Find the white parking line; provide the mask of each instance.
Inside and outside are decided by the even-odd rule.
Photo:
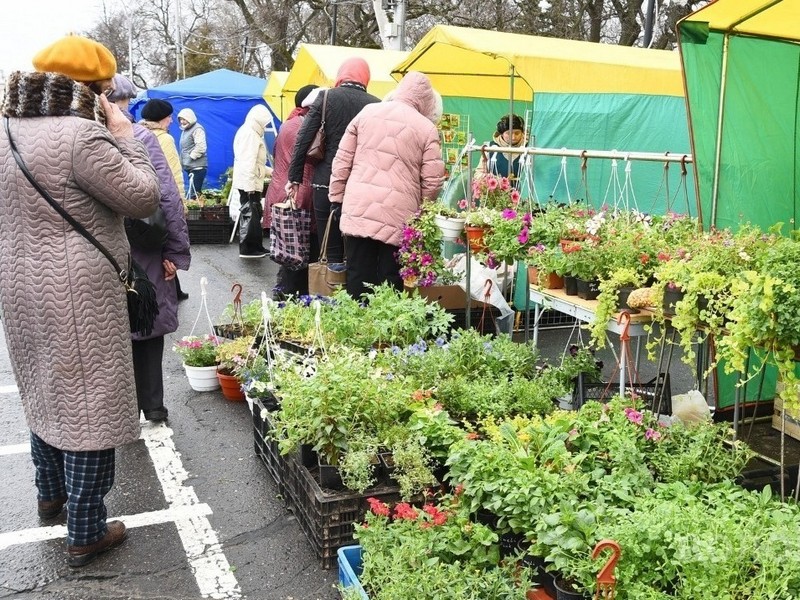
[[[23,443],[21,444],[0,446],[0,456],[26,453],[30,453],[30,443]]]
[[[179,507],[162,510],[115,517],[109,517],[109,520],[116,519],[122,520],[128,528],[134,528],[172,522],[187,521],[213,514],[211,508],[206,504],[198,504],[190,507]],[[15,545],[65,538],[68,534],[65,524],[46,527],[32,528],[0,534],[0,551]]]
[[[177,521],[175,523],[191,567],[202,596],[215,599],[230,600],[241,598],[241,591],[219,542],[216,534],[206,516],[200,515],[194,518]],[[195,506],[200,504],[192,486],[187,486],[183,484],[188,478],[188,474],[183,467],[173,442],[171,428],[163,424],[159,426],[145,425],[142,429],[142,435],[154,464],[155,470],[163,489],[165,498],[170,506]]]

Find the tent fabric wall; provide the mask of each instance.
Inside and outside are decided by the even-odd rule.
[[[679,41],[686,79],[687,95],[698,181],[698,193],[704,225],[735,228],[745,221],[766,228],[777,222],[789,222],[798,218],[798,158],[797,154],[800,54],[796,25],[800,16],[800,0],[747,0],[725,1],[720,0],[689,16],[679,24]],[[783,19],[795,18],[790,28]]]
[[[291,111],[294,107],[294,97],[289,97],[283,94],[283,88],[289,75],[289,71],[272,71],[269,76],[263,96],[268,105],[281,122],[285,121]]]
[[[295,93],[302,87],[309,84],[330,87],[334,85],[339,67],[347,58],[361,57],[369,64],[371,77],[368,92],[382,99],[387,93],[395,88],[397,83],[391,74],[391,69],[407,56],[408,52],[402,51],[356,48],[310,44],[301,44],[297,57],[281,90],[284,96],[293,100]]]
[[[249,110],[257,104],[266,105],[263,96],[267,81],[262,79],[223,69],[214,71],[147,90],[144,97],[136,100],[131,107],[131,113],[138,119],[141,108],[148,99],[157,98],[168,100],[174,107],[174,119],[169,130],[179,145],[181,131],[177,122],[177,113],[184,108],[191,108],[206,131],[208,143],[209,169],[204,187],[211,189],[221,189],[226,181],[225,171],[233,165],[233,139],[238,128],[242,125]],[[273,123],[267,127],[265,139],[271,151],[280,122],[273,113]]]

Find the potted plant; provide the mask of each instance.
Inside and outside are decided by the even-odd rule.
[[[432,203],[430,209],[435,212],[434,219],[434,223],[439,227],[443,241],[455,242],[460,236],[463,230],[466,219],[457,209],[449,207],[439,201]]]
[[[255,352],[253,348],[254,336],[243,336],[232,340],[226,339],[216,347],[216,356],[218,365],[217,374],[224,397],[231,401],[245,401],[245,396],[241,386],[241,382],[237,375],[240,370],[244,368],[250,358]]]
[[[642,285],[644,280],[643,276],[632,268],[623,268],[614,271],[607,277],[600,281],[596,307],[594,317],[590,327],[592,341],[598,347],[604,347],[607,339],[606,334],[608,321],[617,310],[626,308],[625,301],[632,290]],[[638,312],[638,309],[626,309],[632,312]]]
[[[185,201],[186,216],[187,220],[199,220],[201,216],[201,210],[202,206],[200,202],[194,201]]]
[[[216,376],[217,366],[216,350],[221,340],[216,336],[207,335],[203,336],[186,336],[173,344],[173,350],[182,357],[185,371],[191,387],[196,391],[212,391],[219,388],[219,381]]]
[[[442,253],[442,231],[436,223],[436,218],[438,214],[435,203],[424,203],[421,208],[404,226],[402,241],[397,253],[397,259],[400,266],[400,274],[407,287],[427,287],[443,281],[452,276],[446,268]]]

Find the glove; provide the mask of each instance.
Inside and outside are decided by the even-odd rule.
[[[337,222],[340,220],[342,207],[341,203],[331,203],[330,214],[333,220]]]

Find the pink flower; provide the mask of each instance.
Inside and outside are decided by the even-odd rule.
[[[511,185],[510,180],[506,177],[502,177],[500,180],[500,189],[504,191],[506,191],[510,189]]]
[[[518,242],[523,245],[527,243],[528,239],[528,234],[529,232],[527,227],[523,227],[523,228],[517,238]]]
[[[394,513],[395,518],[405,519],[410,520],[416,520],[418,516],[417,510],[412,507],[407,503],[401,502],[396,505]]]
[[[507,208],[502,211],[501,215],[503,219],[510,220],[516,218],[517,214],[513,209]]]
[[[661,439],[662,435],[661,433],[651,428],[647,428],[645,435],[645,439],[648,440],[657,441]]]
[[[468,202],[466,198],[462,198],[464,199],[459,200],[458,205],[459,208],[463,210],[467,208],[468,206]]]
[[[513,204],[518,204],[520,200],[521,196],[518,190],[514,189],[515,190],[512,190],[510,194],[510,198]]]
[[[424,253],[421,258],[420,263],[423,266],[427,266],[431,265],[434,261],[433,262],[433,257],[428,253]]]
[[[625,415],[629,421],[638,425],[641,425],[643,421],[643,414],[636,410],[629,407],[624,409]]]
[[[489,175],[486,179],[486,186],[489,191],[494,191],[500,185],[498,181],[495,177]]]

